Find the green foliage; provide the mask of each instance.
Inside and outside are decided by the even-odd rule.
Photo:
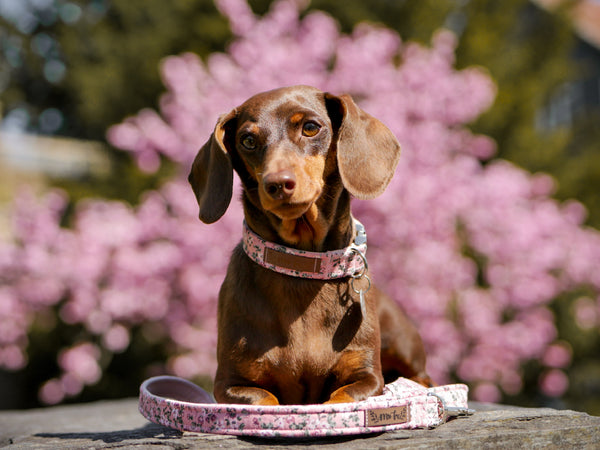
[[[69,193],[70,200],[72,205],[83,199],[100,197],[118,200],[123,200],[131,204],[137,204],[140,199],[140,194],[158,187],[166,180],[172,177],[177,168],[171,163],[165,162],[157,173],[150,174],[142,172],[129,155],[111,150],[107,147],[106,151],[110,164],[110,170],[107,174],[93,176],[87,175],[77,178],[64,178],[52,180],[53,186],[63,189]]]
[[[457,64],[459,68],[474,65],[485,67],[497,83],[498,93],[494,106],[472,125],[473,131],[494,137],[498,144],[498,156],[512,161],[531,171],[546,171],[558,180],[558,198],[576,198],[586,205],[590,213],[588,223],[600,229],[600,133],[598,126],[600,110],[576,119],[572,127],[544,128],[539,126],[539,113],[566,83],[585,74],[586,67],[573,63],[572,52],[575,39],[566,15],[561,12],[549,13],[536,7],[528,0],[375,0],[367,2],[356,0],[312,0],[309,8],[323,10],[337,18],[343,31],[350,33],[356,23],[362,21],[381,23],[398,31],[404,41],[415,40],[428,43],[434,31],[444,25],[458,33]],[[39,25],[31,31],[24,31],[0,17],[0,39],[4,42],[1,57],[2,106],[4,113],[22,106],[35,118],[49,108],[58,108],[64,117],[63,124],[55,132],[82,138],[103,140],[106,128],[145,107],[155,107],[163,88],[158,69],[159,61],[166,56],[191,51],[204,56],[224,49],[231,36],[225,19],[219,14],[211,0],[111,0],[70,0],[84,12],[77,22],[59,20],[41,12]],[[141,192],[154,187],[169,175],[168,170],[155,176],[142,175],[126,155],[110,151],[114,171],[107,178],[56,182],[69,190],[75,199],[90,196],[104,196],[136,202]],[[600,369],[594,353],[600,346],[597,330],[583,333],[566,325],[559,329],[560,336],[573,344],[574,361],[570,374],[573,384],[570,391],[571,407],[599,412],[597,404],[591,405],[588,393],[599,386],[583,389],[590,381],[600,379]],[[557,300],[555,310],[557,317],[571,317],[578,296],[571,297]],[[66,68],[64,77],[53,78],[44,72],[49,61],[62,61]],[[250,0],[252,7],[259,14],[266,12],[273,0]],[[533,400],[523,397],[513,400],[523,404]],[[143,358],[148,349],[142,348],[138,357]],[[37,125],[31,125],[31,131],[41,131]]]
[[[210,0],[174,0],[167,3],[157,0],[75,0],[68,2],[54,0],[35,6],[24,2],[21,6],[34,20],[30,26],[23,26],[18,19],[0,16],[0,36],[4,44],[0,49],[0,87],[4,114],[16,108],[24,108],[30,116],[29,131],[67,135],[82,138],[103,140],[106,128],[145,107],[154,107],[163,89],[158,70],[160,60],[169,55],[190,51],[205,56],[211,52],[222,50],[230,37],[229,27]],[[37,118],[49,107],[59,108],[65,120],[60,128],[46,131]],[[74,18],[68,19],[64,12],[66,6],[79,12]]]
[[[498,86],[498,96],[493,108],[474,125],[476,130],[493,136],[498,143],[499,155],[533,171],[545,170],[563,152],[566,142],[561,129],[543,133],[536,127],[536,117],[556,88],[575,76],[568,56],[574,42],[569,26],[560,16],[543,11],[522,0],[495,2],[487,0],[471,0],[464,9],[468,17],[457,53],[459,67],[476,64],[487,67]]]
[[[378,0],[367,2],[353,1],[313,0],[308,8],[323,10],[337,18],[343,31],[350,32],[358,21],[377,22],[397,30],[405,41],[414,40],[428,43],[433,32],[440,27],[452,28],[460,37],[457,58],[458,67],[477,65],[487,68],[499,87],[495,105],[473,125],[474,131],[492,136],[498,143],[498,156],[512,161],[533,172],[546,171],[558,180],[558,198],[576,197],[590,209],[590,224],[600,228],[599,198],[596,194],[600,180],[600,161],[595,120],[578,119],[573,128],[540,129],[537,124],[540,111],[565,83],[581,74],[584,68],[572,63],[570,56],[575,38],[565,14],[544,12],[527,0],[508,0],[500,2],[492,0],[424,0],[419,2]],[[20,46],[18,67],[13,68],[8,87],[3,93],[4,111],[25,104],[33,117],[50,107],[61,109],[65,122],[57,133],[90,139],[103,139],[106,128],[145,107],[155,107],[163,89],[158,69],[159,62],[164,56],[190,51],[205,56],[211,52],[223,50],[231,37],[227,23],[210,0],[176,0],[166,3],[159,0],[76,0],[75,4],[83,11],[81,18],[73,23],[47,19],[48,13],[40,14],[40,24],[32,33],[22,33],[7,21],[1,35],[16,48]],[[150,179],[133,182],[133,186],[119,186],[122,179],[141,176],[134,172],[98,183],[84,179],[86,187],[67,186],[85,195],[98,191],[99,195],[118,196],[120,188],[126,198],[136,198],[138,194],[131,189],[151,187]],[[59,82],[50,82],[44,75],[44,65],[51,60],[63,60],[66,66],[65,76]],[[250,0],[255,13],[262,14],[268,10],[273,0]],[[40,35],[52,38],[45,52],[35,51]],[[117,157],[115,165],[127,164]]]
[[[540,112],[574,80],[585,78],[589,70],[589,61],[574,58],[575,35],[564,11],[550,13],[533,6],[529,1],[517,0],[495,2],[488,0],[471,0],[464,6],[465,25],[457,52],[457,66],[481,65],[488,69],[498,85],[497,99],[493,107],[473,124],[474,130],[494,137],[498,144],[498,156],[512,161],[533,172],[541,171],[551,174],[557,181],[557,197],[561,199],[577,198],[588,208],[588,224],[600,229],[600,151],[600,133],[597,126],[600,116],[598,110],[575,116],[572,124],[561,124],[553,129],[540,124]]]
[[[373,0],[368,2],[358,1],[314,0],[310,2],[308,10],[318,10],[325,11],[337,19],[343,32],[350,33],[358,22],[366,22],[379,23],[399,31],[404,40],[414,40],[424,43],[429,43],[432,33],[443,25],[456,7],[456,0],[422,0],[418,1],[398,0],[394,1],[384,0]],[[255,13],[261,15],[267,12],[274,0],[250,0],[249,3]]]
[[[158,68],[160,60],[166,56],[189,51],[205,56],[214,51],[222,50],[230,35],[227,23],[220,15],[211,0],[190,1],[178,0],[167,2],[159,0],[113,0],[104,18],[94,24],[82,20],[73,25],[60,27],[59,39],[69,67],[64,86],[72,101],[86,135],[102,139],[106,128],[145,107],[155,107],[160,94],[164,89],[160,79]]]
[[[310,8],[327,11],[339,20],[344,32],[351,32],[355,24],[362,21],[381,23],[388,27],[399,31],[401,36],[405,40],[414,40],[424,43],[429,43],[432,33],[443,25],[455,6],[455,0],[422,0],[417,2],[404,0],[398,1],[377,0],[366,2],[340,2],[333,0],[313,0]]]
[[[555,174],[560,183],[557,196],[562,199],[576,198],[588,208],[588,224],[600,229],[600,130],[597,126],[600,122],[600,109],[578,119],[573,128],[567,131],[568,141],[565,154],[553,161],[551,173]]]
[[[39,20],[33,28],[19,27],[4,17],[0,17],[0,36],[6,44],[0,52],[0,59],[6,69],[0,71],[7,81],[2,92],[2,108],[5,113],[20,108],[27,118],[26,130],[32,132],[53,133],[103,141],[108,127],[145,107],[155,107],[164,88],[158,69],[162,57],[190,51],[205,56],[212,52],[223,50],[231,35],[228,25],[211,0],[175,0],[167,3],[157,0],[79,0],[68,3],[78,7],[81,14],[77,21],[61,20],[61,8],[66,2],[52,2],[44,9],[30,9]],[[84,197],[98,197],[120,198],[136,204],[142,191],[154,188],[170,173],[168,169],[154,175],[142,174],[128,156],[108,149],[112,170],[107,177],[57,180],[52,183],[68,190],[74,201]],[[42,115],[51,108],[59,109],[63,122],[53,130],[44,129]],[[49,62],[65,67],[64,76],[53,78],[47,71]]]
[[[222,50],[230,37],[228,25],[210,0],[193,1],[177,0],[166,3],[160,0],[113,0],[105,16],[94,23],[83,19],[71,26],[61,26],[58,31],[59,40],[69,68],[63,86],[73,111],[68,115],[77,123],[78,133],[90,138],[103,140],[106,128],[145,107],[156,107],[160,96],[164,89],[158,69],[160,61],[167,56],[184,52],[192,52],[205,56],[212,52]],[[143,174],[127,156],[119,152],[111,152],[113,171],[105,179],[63,180],[57,183],[68,190],[75,200],[84,197],[102,196],[112,198],[121,198],[135,204],[143,191],[154,188],[171,173],[168,169],[154,175]]]

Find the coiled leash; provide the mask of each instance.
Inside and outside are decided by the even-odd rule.
[[[310,437],[352,435],[392,430],[436,427],[452,417],[472,414],[467,405],[468,389],[464,383],[428,388],[403,377],[385,386],[382,394],[359,402],[334,404],[265,406],[230,404],[217,404],[210,394],[191,382],[177,377],[161,376],[148,379],[140,387],[139,411],[150,421],[182,431],[265,437]],[[350,287],[358,295],[362,314],[366,317],[365,295],[371,287],[366,257],[367,237],[363,225],[354,218],[355,239],[347,248],[326,252],[310,252],[291,248],[263,240],[244,223],[243,249],[249,257],[262,266],[280,273],[296,277],[326,280],[350,276]]]
[[[191,382],[177,377],[161,376],[148,379],[140,387],[139,409],[143,416],[152,422],[182,431],[261,437],[311,437],[353,435],[404,429],[433,428],[445,422],[451,417],[471,415],[475,412],[467,407],[468,387],[462,383],[428,388],[405,378],[401,378],[385,386],[383,394],[359,402],[334,404],[265,406],[216,403],[210,394]]]

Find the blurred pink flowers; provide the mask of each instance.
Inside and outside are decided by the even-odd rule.
[[[102,368],[100,355],[125,351],[134,326],[172,350],[167,366],[172,373],[187,377],[214,372],[216,298],[231,250],[241,236],[242,209],[236,202],[218,223],[209,227],[198,222],[196,201],[184,178],[192,158],[210,134],[218,117],[257,92],[285,85],[307,83],[326,91],[351,93],[364,109],[383,121],[396,134],[403,147],[401,162],[390,187],[378,200],[354,203],[354,214],[366,225],[369,236],[369,260],[378,281],[407,311],[421,329],[429,354],[429,372],[441,384],[456,378],[471,385],[476,400],[498,401],[502,393],[517,394],[522,388],[522,365],[533,358],[548,368],[540,378],[540,388],[546,395],[561,396],[569,385],[563,370],[571,361],[570,346],[557,341],[556,321],[548,305],[560,294],[583,284],[600,290],[600,233],[581,226],[586,213],[576,201],[561,204],[550,198],[554,181],[544,174],[533,175],[505,161],[491,160],[496,145],[489,137],[473,135],[466,126],[493,103],[496,87],[484,71],[472,68],[458,71],[453,68],[456,38],[445,30],[434,35],[431,48],[403,42],[392,30],[360,24],[351,36],[340,34],[333,18],[315,11],[300,19],[298,1],[278,0],[264,18],[255,17],[244,0],[222,0],[217,3],[230,20],[236,38],[226,54],[213,54],[205,63],[191,53],[164,59],[161,72],[167,90],[160,102],[160,113],[147,109],[108,130],[111,144],[130,152],[143,170],[154,171],[164,157],[181,164],[181,176],[146,194],[138,207],[100,200],[78,204],[71,229],[59,226],[66,200],[60,193],[50,193],[39,203],[26,193],[14,203],[15,240],[0,246],[0,365],[13,370],[26,365],[27,336],[38,313],[56,307],[63,322],[83,326],[86,338],[57,355],[63,374],[44,385],[39,393],[44,402],[55,403],[100,379]],[[579,326],[598,326],[599,302],[590,298],[577,303]]]

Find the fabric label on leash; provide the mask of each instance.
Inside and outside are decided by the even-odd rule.
[[[389,425],[406,423],[410,420],[408,404],[400,407],[386,408],[372,409],[365,411],[366,421],[366,426],[369,427]]]

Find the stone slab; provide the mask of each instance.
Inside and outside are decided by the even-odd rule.
[[[523,408],[470,402],[469,406],[477,411],[472,417],[455,419],[434,429],[426,430],[407,430],[355,437],[303,439],[257,439],[193,433],[183,433],[147,422],[137,411],[137,399],[120,400],[63,406],[23,411],[0,411],[0,447],[11,449],[93,449],[127,448],[160,450],[183,449],[251,449],[258,448],[279,450],[291,447],[348,450],[369,448],[386,449],[404,448],[408,449],[487,448],[581,448],[600,449],[600,418],[576,411],[541,408]]]

